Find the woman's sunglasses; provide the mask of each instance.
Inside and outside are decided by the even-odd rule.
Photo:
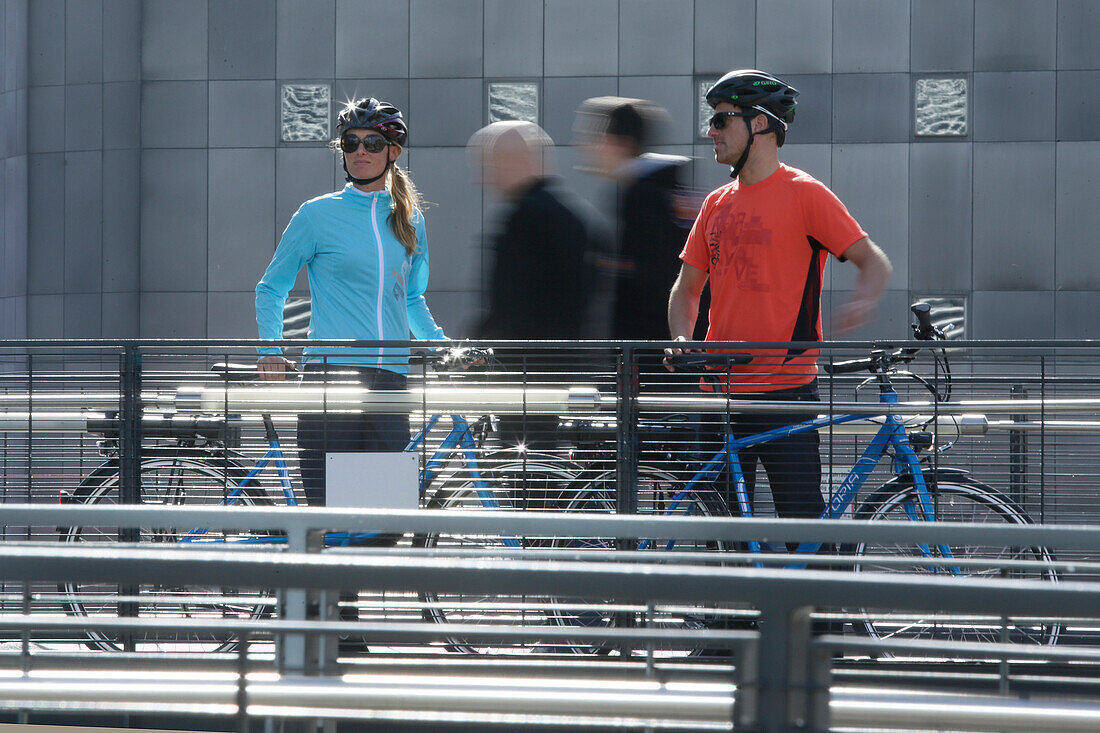
[[[369,135],[362,138],[353,133],[344,133],[340,139],[340,148],[345,153],[354,153],[358,148],[362,144],[368,153],[378,153],[383,151],[387,147],[389,143],[383,136],[377,135]]]

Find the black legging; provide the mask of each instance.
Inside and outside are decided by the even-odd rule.
[[[407,414],[299,414],[297,433],[302,482],[309,506],[325,506],[325,454],[329,452],[384,452],[405,450],[410,438],[409,418]],[[305,367],[303,381],[313,383],[340,382],[343,387],[353,380],[361,387],[378,390],[403,390],[407,388],[406,376],[388,370],[331,364],[308,363]]]

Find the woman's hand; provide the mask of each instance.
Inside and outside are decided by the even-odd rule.
[[[281,381],[285,380],[287,371],[296,371],[296,363],[280,355],[267,355],[258,359],[258,368],[262,381]]]

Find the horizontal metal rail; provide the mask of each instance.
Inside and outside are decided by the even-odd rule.
[[[295,538],[323,530],[354,530],[422,534],[441,532],[468,536],[674,537],[685,540],[710,540],[787,542],[796,541],[845,543],[874,542],[914,544],[999,545],[1014,547],[1047,547],[1056,550],[1095,550],[1100,547],[1100,533],[1091,525],[1033,525],[945,522],[881,522],[858,520],[839,520],[589,514],[495,510],[461,511],[283,507],[217,506],[179,508],[174,506],[42,505],[13,503],[0,506],[0,515],[5,526],[122,527],[165,526],[229,529],[281,530]],[[184,543],[189,547],[226,548],[234,543],[198,542]]]

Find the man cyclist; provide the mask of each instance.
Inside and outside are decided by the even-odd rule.
[[[848,302],[834,315],[834,330],[840,334],[867,322],[881,296],[892,268],[887,257],[869,238],[835,194],[809,174],[781,163],[778,154],[795,111],[797,90],[773,76],[757,70],[731,70],[709,89],[705,98],[714,111],[708,131],[717,162],[731,166],[732,181],[709,194],[681,252],[682,265],[669,297],[668,316],[672,339],[690,340],[698,315],[700,292],[709,279],[711,296],[707,341],[816,342],[821,340],[820,303],[824,267],[828,254],[858,267],[857,287]],[[758,461],[766,471],[779,517],[817,517],[824,511],[818,434],[811,431],[742,451],[741,460],[751,503]],[[754,349],[752,363],[732,367],[716,380],[721,389],[740,399],[818,401],[816,348]],[[818,410],[811,408],[805,414],[751,413],[733,417],[736,436],[761,432],[812,418]]]

